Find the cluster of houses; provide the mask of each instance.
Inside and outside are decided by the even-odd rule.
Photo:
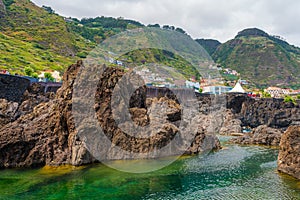
[[[176,81],[171,77],[167,76],[165,76],[162,74],[155,73],[151,71],[147,68],[144,68],[140,70],[135,70],[135,73],[141,76],[145,82],[147,86],[164,87],[172,88],[177,87],[174,82]]]
[[[237,76],[241,75],[235,70],[233,70],[229,68],[222,69],[221,67],[221,70],[223,70],[224,74],[232,75]],[[217,69],[220,70],[220,68]]]
[[[258,97],[261,95],[255,95],[260,92],[252,93],[254,92],[247,92],[243,89],[243,85],[247,85],[249,83],[245,80],[240,80],[236,83],[234,87],[228,86],[224,86],[221,79],[210,79],[208,80],[202,79],[200,83],[193,78],[186,80],[175,79],[161,73],[155,73],[147,68],[142,68],[142,69],[134,71],[143,78],[147,86],[160,87],[160,88],[164,87],[171,88],[186,88],[193,89],[197,92],[201,92],[207,94],[211,94],[218,95],[226,93],[246,93],[252,97]],[[296,96],[300,94],[300,90],[294,90],[289,88],[269,87],[263,91],[268,94],[273,98],[282,98],[286,96]],[[54,82],[62,82],[62,77],[58,71],[44,71],[36,78],[29,77],[25,76],[22,77],[27,78],[32,82],[49,82],[45,76],[46,72],[52,75]],[[9,75],[9,71],[5,70],[0,70],[0,74],[5,74]],[[111,60],[111,62],[114,62],[119,65],[123,65],[123,63]],[[234,73],[236,72],[228,70],[228,73]]]
[[[272,96],[270,97],[277,98],[281,98],[287,96],[295,96],[300,94],[300,90],[295,90],[288,88],[282,89],[284,88],[274,87],[270,87],[264,90],[264,91],[269,94]]]
[[[219,83],[223,80],[219,79],[215,79],[205,80],[203,78],[201,82],[195,80],[195,78],[191,78],[188,80],[175,80],[172,78],[165,76],[162,74],[155,73],[151,72],[148,68],[144,68],[140,70],[136,70],[136,73],[141,76],[144,80],[147,86],[163,87],[176,88],[184,88],[193,89],[198,93],[200,92],[208,94],[216,94],[214,95],[221,94],[230,92],[241,93],[246,93],[244,89],[242,88],[241,83],[243,82],[239,81],[235,86],[235,87],[224,86]]]

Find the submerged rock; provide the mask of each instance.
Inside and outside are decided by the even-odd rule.
[[[278,159],[278,170],[282,172],[286,173],[298,179],[300,179],[300,126],[292,126],[288,128],[288,129],[284,134],[281,140],[280,145],[280,149]]]
[[[252,144],[257,145],[277,146],[279,146],[280,140],[283,133],[283,131],[279,129],[275,129],[267,126],[265,124],[254,129],[252,132],[248,133],[247,133],[243,136],[230,140],[230,142],[237,143],[237,144],[252,145]]]

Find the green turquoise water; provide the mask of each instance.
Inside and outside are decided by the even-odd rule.
[[[0,199],[110,199],[201,199],[213,199],[228,200],[235,199],[239,200],[246,199],[272,199],[276,200],[281,199],[295,200],[300,199],[300,182],[288,176],[277,173],[276,168],[276,161],[279,150],[255,146],[247,146],[227,145],[226,149],[206,155],[182,158],[171,165],[161,170],[145,174],[131,174],[117,171],[100,164],[77,168],[72,167],[48,168],[25,170],[4,170],[0,171]],[[125,165],[133,161],[120,161],[117,163]],[[149,161],[141,161],[146,167]]]

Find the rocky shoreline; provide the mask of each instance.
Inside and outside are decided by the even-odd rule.
[[[298,126],[291,126],[287,130],[282,137],[280,144],[280,148],[278,160],[278,170],[293,176],[298,179],[300,179],[300,127]]]
[[[72,112],[72,99],[74,83],[76,76],[83,67],[83,63],[81,61],[76,64],[69,67],[64,76],[62,86],[58,91],[54,98],[52,94],[43,95],[38,92],[38,88],[30,88],[26,93],[23,100],[20,103],[3,101],[1,105],[0,153],[0,168],[31,167],[50,165],[61,165],[68,164],[77,166],[100,161],[87,148],[88,144],[84,140],[77,131],[75,125]],[[138,153],[145,153],[153,151],[168,144],[179,131],[178,122],[180,119],[181,108],[176,99],[166,97],[150,99],[146,99],[145,89],[141,88],[138,93],[132,97],[130,111],[133,121],[137,124],[142,126],[147,125],[149,121],[158,122],[152,126],[157,127],[150,130],[152,137],[144,139],[135,138],[122,132],[115,122],[112,114],[111,103],[112,90],[125,72],[121,70],[109,67],[100,79],[95,96],[95,111],[100,124],[106,135],[113,142],[108,149],[114,154],[116,146],[131,152]],[[196,133],[190,147],[186,150],[185,154],[197,154],[204,151],[210,151],[214,149],[221,149],[220,144],[216,136],[208,133],[205,129],[200,126],[196,128]],[[163,112],[167,113],[167,118],[162,120],[159,112]],[[126,159],[125,155],[120,155],[117,159]],[[124,109],[120,103],[119,108],[121,112]],[[201,120],[199,116],[195,116],[195,120]],[[152,108],[158,106],[158,110]],[[108,156],[107,158],[100,159],[112,159]]]
[[[136,138],[123,132],[114,119],[111,103],[114,88],[125,72],[119,69],[109,68],[103,74],[98,84],[95,96],[95,114],[103,131],[112,143],[106,150],[111,153],[100,158],[91,153],[92,147],[85,141],[76,128],[72,111],[73,97],[73,90],[76,78],[81,69],[85,67],[80,60],[78,63],[69,67],[63,78],[63,84],[56,94],[52,93],[44,94],[42,86],[35,84],[29,87],[19,102],[12,102],[5,99],[0,99],[0,168],[27,167],[68,164],[77,166],[112,159],[130,159],[131,154],[138,153],[145,154],[144,158],[154,158],[149,153],[168,145],[180,131],[180,122],[188,123],[184,120],[193,120],[196,125],[193,129],[195,133],[189,146],[184,153],[188,155],[200,153],[206,151],[217,150],[221,148],[220,143],[214,134],[219,133],[225,135],[243,135],[230,140],[234,143],[247,145],[252,144],[259,145],[280,146],[279,164],[278,169],[299,179],[299,156],[297,151],[290,151],[299,147],[299,143],[292,142],[299,140],[300,111],[299,106],[276,99],[253,99],[243,94],[233,94],[222,96],[200,95],[195,103],[199,104],[199,113],[191,115],[191,119],[182,119],[182,107],[172,92],[158,98],[147,98],[145,86],[136,90],[130,100],[130,107],[126,108],[122,102],[117,103],[117,109],[119,113],[129,111],[133,123],[142,127],[146,127],[151,123],[152,129],[144,133],[147,138]],[[118,154],[116,146],[131,153],[128,155]],[[252,131],[248,133],[242,134],[242,127],[249,127]],[[126,88],[122,88],[120,96],[131,93]],[[125,123],[121,127],[129,127],[129,124]],[[84,127],[84,132],[91,127]]]

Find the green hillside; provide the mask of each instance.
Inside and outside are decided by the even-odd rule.
[[[63,73],[66,67],[80,59],[85,58],[88,53],[100,42],[109,37],[127,29],[134,28],[144,25],[137,22],[130,20],[101,17],[93,19],[84,19],[80,20],[76,19],[65,18],[56,14],[50,7],[44,7],[42,8],[37,6],[29,0],[0,0],[0,69],[6,69],[13,73],[24,74],[24,67],[31,67],[36,73],[46,69],[58,70]]]
[[[50,69],[62,72],[72,63],[79,59],[85,58],[94,47],[99,43],[112,36],[127,30],[145,26],[141,23],[131,20],[120,18],[105,17],[87,18],[79,20],[75,18],[65,18],[58,15],[49,7],[43,6],[43,8],[37,6],[28,0],[0,0],[0,69],[4,69],[8,70],[12,73],[25,74],[25,67],[31,67],[33,71],[38,73],[43,70]],[[160,62],[169,65],[173,65],[185,72],[186,77],[192,71],[188,65],[186,70],[181,60],[179,64],[173,63],[178,57],[169,56],[161,51],[152,51],[146,50],[144,51],[136,51],[124,57],[133,62],[143,60],[147,62]],[[179,27],[173,31],[183,31]],[[131,59],[136,57],[136,61]]]
[[[221,44],[218,40],[208,39],[196,39],[195,41],[199,43],[211,56],[217,49]]]
[[[93,46],[93,45],[86,42],[84,38],[69,31],[63,17],[50,13],[27,0],[0,0],[2,5],[6,5],[2,9],[0,21],[0,68],[9,70],[14,73],[23,74],[24,72],[24,67],[31,67],[36,72],[46,69],[53,69],[63,72],[67,66],[77,60],[77,53]]]
[[[44,6],[40,8],[28,0],[0,0],[0,69],[4,69],[8,70],[12,73],[25,74],[25,67],[31,67],[33,71],[38,73],[43,70],[48,69],[57,70],[62,72],[72,63],[79,59],[84,59],[95,46],[110,37],[127,30],[146,26],[136,21],[121,18],[103,17],[77,19],[75,18],[65,18],[56,14],[52,8]],[[188,63],[181,58],[168,52],[152,49],[135,51],[123,56],[123,59],[129,61],[128,65],[131,66],[131,63],[160,63],[167,66],[171,66],[178,70],[188,78],[192,76],[200,77],[199,73]],[[172,26],[164,25],[163,29],[185,33],[181,28],[176,28]]]
[[[0,0],[0,69],[7,69],[12,73],[25,74],[24,68],[29,67],[38,73],[43,70],[50,69],[62,72],[72,63],[79,59],[85,58],[94,47],[106,39],[123,31],[146,26],[136,21],[120,18],[102,17],[78,19],[72,18],[65,18],[56,14],[50,7],[39,7],[28,0]],[[241,74],[241,78],[249,80],[253,86],[264,87],[275,85],[283,87],[288,86],[300,88],[300,49],[287,43],[279,37],[270,35],[259,29],[246,29],[238,34],[234,39],[222,44],[215,40],[198,39],[197,42],[202,45],[218,64],[224,67],[233,69]],[[181,58],[168,52],[155,49],[147,49],[132,52],[122,57],[130,67],[132,63],[160,63],[164,65],[173,67],[180,72],[187,78],[194,76],[199,78],[200,74],[188,63]],[[183,30],[174,26],[154,24],[147,27],[158,27],[170,31],[176,31],[181,33],[188,34]]]
[[[140,27],[144,27],[144,25],[138,22],[121,18],[117,18],[107,17],[101,16],[103,17],[89,18],[84,18],[80,20],[79,20],[75,18],[69,18],[67,19],[68,21],[67,25],[69,29],[73,32],[77,33],[86,39],[91,41],[94,42],[99,43],[111,36],[119,33],[126,30],[130,29],[134,29]]]
[[[290,45],[279,37],[275,36],[271,36],[264,32],[258,29],[247,29],[242,31],[233,39],[219,46],[215,53],[212,55],[215,61],[225,67],[237,70],[241,74],[241,78],[250,80],[249,81],[254,85],[258,87],[266,87],[271,85],[275,85],[283,87],[291,86],[296,88],[300,86],[300,49],[294,46]]]

